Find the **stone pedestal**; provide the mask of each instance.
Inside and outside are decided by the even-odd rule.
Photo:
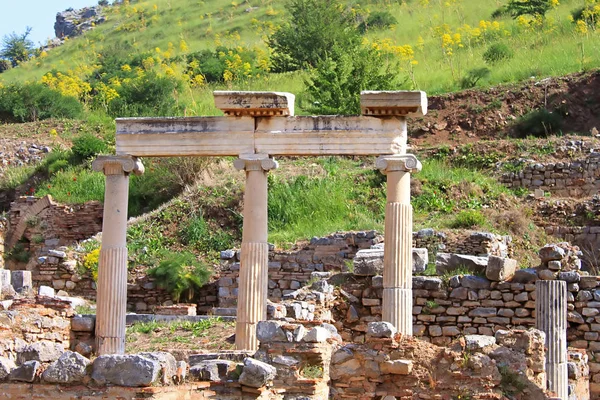
[[[410,203],[410,173],[421,170],[421,164],[413,154],[379,157],[375,165],[387,176],[387,201],[385,215],[385,241],[384,254],[383,291],[382,320],[391,323],[403,335],[412,336],[412,207]]]
[[[234,163],[235,168],[246,171],[246,183],[244,197],[244,213],[238,296],[237,305],[236,346],[237,350],[247,350],[254,351],[258,349],[258,342],[256,338],[256,327],[258,322],[266,319],[266,306],[268,291],[268,258],[267,181],[267,172],[277,167],[277,163],[264,154],[241,155]]]
[[[538,280],[536,283],[536,328],[544,332],[546,336],[545,345],[547,349],[546,356],[546,361],[547,389],[554,392],[560,399],[567,400],[568,396],[567,348],[567,287],[566,282],[556,280],[548,281]]]
[[[96,340],[97,355],[110,354],[123,354],[125,350],[125,327],[127,292],[127,251],[126,242],[129,176],[131,172],[138,174],[143,173],[143,166],[134,157],[107,156],[100,156],[93,162],[93,169],[106,175],[102,238],[102,245],[100,253],[98,271],[97,295]]]

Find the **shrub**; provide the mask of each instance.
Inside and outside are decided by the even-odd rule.
[[[99,154],[108,152],[108,147],[106,143],[101,139],[97,137],[90,133],[84,133],[73,141],[72,151],[75,158],[81,161],[89,159],[98,155]]]
[[[370,28],[377,29],[385,29],[397,24],[397,20],[390,12],[386,11],[377,11],[372,13],[368,16],[367,20],[359,25],[359,30],[364,33]]]
[[[480,80],[488,77],[491,73],[490,69],[483,67],[485,68],[479,68],[470,70],[465,77],[461,80],[461,88],[466,89],[475,87]]]
[[[60,159],[52,162],[48,165],[47,169],[50,174],[54,174],[60,171],[62,171],[66,169],[70,165],[68,160],[64,159]]]
[[[0,73],[1,73],[11,68],[12,68],[12,66],[9,60],[4,59],[0,59]]]
[[[563,123],[563,119],[560,114],[551,112],[545,109],[542,109],[533,111],[519,118],[514,127],[515,132],[518,137],[525,137],[529,136],[542,137],[546,137],[551,134],[559,132],[562,128]]]
[[[514,55],[513,51],[504,43],[495,43],[490,45],[488,49],[484,52],[483,56],[483,60],[488,64],[493,65],[506,60],[511,59]]]
[[[211,272],[206,264],[199,261],[193,253],[186,252],[178,253],[166,251],[161,254],[162,260],[157,267],[148,270],[148,276],[154,278],[158,286],[168,291],[175,302],[178,302],[182,297],[188,301],[192,300],[196,291],[206,284],[211,276]]]
[[[83,113],[83,106],[73,97],[64,95],[42,84],[34,83],[28,83],[24,84],[14,84],[3,87],[0,87],[0,120],[12,120],[20,122],[31,122],[51,118],[78,118]]]
[[[469,210],[465,211],[461,211],[449,224],[450,228],[457,229],[463,228],[466,229],[470,228],[479,227],[485,224],[486,220],[484,216],[479,211],[473,210]]]

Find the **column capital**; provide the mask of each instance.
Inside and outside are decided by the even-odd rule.
[[[241,154],[238,159],[234,160],[234,167],[239,170],[252,171],[268,171],[272,169],[276,169],[278,166],[278,162],[271,158],[266,154]]]
[[[142,175],[144,172],[144,167],[142,163],[138,158],[130,156],[122,156],[100,155],[93,161],[92,165],[93,171],[102,172],[106,175],[116,175],[125,174],[127,175],[133,172],[136,175]]]
[[[376,167],[381,170],[382,173],[386,174],[390,172],[395,172],[399,171],[412,173],[421,171],[422,165],[415,155],[411,154],[405,154],[399,155],[382,156],[376,159]]]

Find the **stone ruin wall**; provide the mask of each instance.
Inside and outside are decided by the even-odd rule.
[[[269,299],[276,301],[303,286],[310,281],[314,272],[348,272],[357,251],[382,246],[383,237],[375,231],[363,231],[361,232],[338,233],[322,238],[314,238],[299,250],[289,251],[269,251]],[[512,256],[512,247],[510,237],[483,232],[465,232],[461,234],[454,233],[450,235],[430,229],[426,229],[413,233],[413,248],[427,248],[430,254],[430,259],[435,259],[435,254],[439,251],[475,255],[485,255],[489,254],[504,257]],[[239,252],[229,250],[223,252],[218,290],[218,300],[220,308],[231,308],[236,307],[239,269]]]
[[[600,153],[594,151],[586,158],[577,161],[569,162],[543,163],[532,163],[526,164],[521,172],[511,172],[502,174],[500,178],[501,183],[510,188],[523,188],[531,190],[540,189],[558,196],[578,198],[592,195],[597,193],[600,188]]]

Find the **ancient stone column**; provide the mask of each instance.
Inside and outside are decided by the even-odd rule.
[[[552,280],[550,281],[538,280],[536,283],[536,328],[544,332],[546,336],[545,342],[546,350],[546,363],[547,389],[554,392],[560,399],[567,400],[568,396],[567,346],[567,286],[565,281]]]
[[[411,154],[384,156],[377,159],[376,165],[387,177],[387,201],[385,215],[385,236],[384,259],[382,320],[390,323],[396,327],[398,331],[404,335],[411,336],[413,332],[412,327],[412,209],[410,202],[410,173],[420,171],[422,166],[415,156]]]
[[[136,158],[125,156],[99,156],[93,163],[93,170],[104,172],[106,179],[103,220],[102,241],[99,260],[97,288],[96,343],[97,354],[122,354],[125,350],[125,326],[127,295],[127,252],[126,241],[129,177],[130,172],[141,174],[144,170],[143,165]]]
[[[256,328],[259,321],[266,320],[266,306],[268,291],[268,253],[267,186],[267,172],[277,167],[277,162],[270,158],[265,154],[251,154],[240,156],[234,163],[235,168],[246,171],[246,182],[244,195],[243,228],[237,307],[236,340],[236,349],[241,350],[257,350]]]

